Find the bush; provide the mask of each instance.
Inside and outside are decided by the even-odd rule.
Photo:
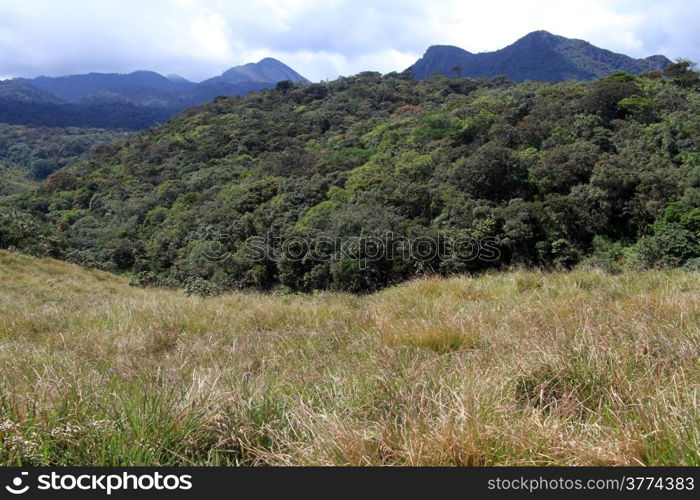
[[[700,271],[700,257],[698,258],[694,258],[690,259],[684,264],[683,268],[690,271]]]
[[[695,234],[676,223],[670,223],[656,230],[653,235],[644,237],[638,243],[638,260],[641,265],[648,268],[671,268],[680,267],[690,260],[700,257],[700,242]]]
[[[223,291],[220,286],[216,285],[209,281],[198,277],[188,277],[184,283],[184,290],[186,295],[190,296],[195,295],[203,297],[218,295],[224,292]]]

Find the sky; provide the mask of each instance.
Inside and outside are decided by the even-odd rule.
[[[0,0],[0,79],[14,77],[55,76],[95,71],[125,73],[142,69],[153,70],[165,75],[175,73],[197,82],[219,74],[231,67],[267,57],[277,58],[314,82],[369,70],[383,72],[402,71],[418,59],[430,45],[449,44],[477,53],[502,48],[531,31],[543,29],[559,35],[586,40],[598,46],[639,58],[661,53],[672,59],[681,57],[700,62],[700,0],[534,0],[374,0]]]

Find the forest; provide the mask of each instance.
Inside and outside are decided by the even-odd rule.
[[[89,152],[94,145],[111,142],[129,135],[126,131],[72,127],[63,128],[11,125],[0,123],[0,196],[7,196],[32,190],[40,182],[53,172],[67,165],[81,156]]]
[[[222,97],[200,107],[191,108],[161,126],[94,147],[88,155],[49,175],[39,188],[0,204],[0,248],[13,248],[131,276],[132,285],[180,287],[203,296],[236,289],[370,292],[417,276],[468,274],[509,267],[558,268],[593,265],[613,274],[627,268],[700,268],[700,79],[688,61],[678,61],[663,71],[635,76],[621,72],[592,82],[510,82],[501,77],[476,79],[437,77],[415,82],[408,73],[366,73],[315,84],[278,83],[275,88],[239,97]]]

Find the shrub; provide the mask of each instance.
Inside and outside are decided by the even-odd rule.
[[[224,292],[221,287],[216,285],[209,281],[199,277],[188,277],[184,283],[184,290],[186,295],[190,296],[195,295],[203,297],[218,295]]]
[[[638,243],[638,259],[640,264],[645,267],[668,268],[680,267],[689,260],[700,257],[700,242],[697,235],[686,229],[682,225],[675,223],[670,223],[656,230],[653,235],[643,237]]]

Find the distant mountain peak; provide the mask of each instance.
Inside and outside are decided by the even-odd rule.
[[[451,52],[452,51],[462,53],[472,54],[470,52],[464,49],[455,46],[449,45],[432,45],[427,49],[426,54],[431,53]]]
[[[551,32],[544,30],[535,30],[523,36],[520,40],[530,38],[537,38],[542,39],[555,38],[560,36],[551,33]]]
[[[435,73],[446,75],[477,78],[504,75],[513,81],[534,80],[559,81],[568,79],[589,80],[608,75],[617,71],[639,74],[646,71],[662,69],[672,61],[658,54],[640,60],[597,47],[584,40],[570,39],[541,29],[527,34],[506,47],[497,51],[474,54],[457,47],[445,45],[436,45],[429,47],[422,58],[408,69],[415,79],[424,79]]]
[[[249,63],[231,68],[218,77],[207,80],[206,82],[224,81],[229,83],[250,82],[266,82],[275,83],[285,80],[290,80],[296,82],[306,82],[306,79],[291,68],[280,61],[270,57],[266,57],[255,63]]]
[[[255,63],[248,63],[251,64],[265,64],[269,63],[281,65],[287,67],[285,64],[280,61],[274,58],[270,57],[266,57]]]
[[[189,82],[187,79],[177,74],[171,74],[166,75],[167,79],[173,82]]]

